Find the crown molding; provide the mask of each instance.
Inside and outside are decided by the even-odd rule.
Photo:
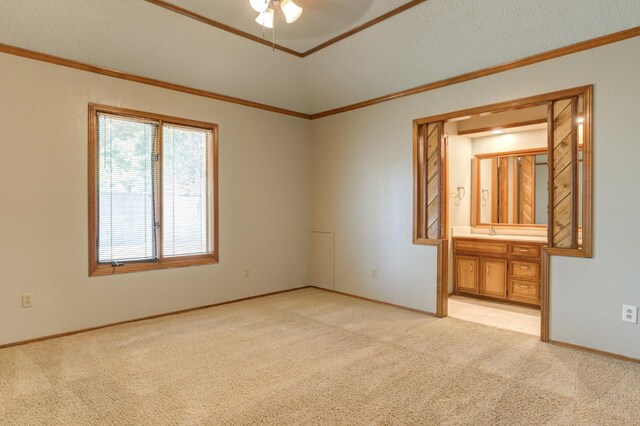
[[[408,89],[322,112],[311,114],[311,120],[318,119],[378,104],[396,99],[421,93],[456,84],[503,72],[587,50],[613,43],[640,36],[640,25],[629,29],[581,42],[571,45],[534,55],[510,62],[486,68]]]
[[[307,119],[311,118],[309,114],[299,112],[252,101],[195,88],[146,77],[98,66],[43,53],[5,44],[0,44],[0,52],[44,62],[81,70],[125,80],[185,93],[221,101],[300,118]]]
[[[233,27],[196,13],[192,11],[164,0],[144,0],[150,3],[214,27],[231,33],[247,39],[273,48],[300,58],[303,58],[377,24],[415,6],[427,0],[413,0],[363,24],[343,33],[304,52],[299,52],[269,41]]]
[[[102,67],[5,44],[0,44],[0,53],[4,53],[81,70],[107,76],[207,98],[286,115],[306,119],[314,120],[378,104],[396,99],[421,93],[487,76],[591,49],[640,36],[640,25],[629,29],[531,56],[522,59],[434,82],[364,101],[314,114],[309,114],[242,99],[213,92],[150,78]]]

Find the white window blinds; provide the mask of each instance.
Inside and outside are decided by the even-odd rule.
[[[163,130],[162,170],[163,174],[163,256],[168,257],[211,253],[211,229],[210,229],[212,206],[211,202],[212,136],[210,131],[165,124]]]
[[[98,263],[108,263],[129,261],[152,260],[157,258],[156,239],[156,221],[154,193],[156,169],[154,161],[158,123],[100,113],[98,117],[97,142],[98,180],[97,184],[98,200],[98,234],[97,243]]]

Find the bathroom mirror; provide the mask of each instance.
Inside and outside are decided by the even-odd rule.
[[[476,155],[474,160],[475,178],[473,201],[475,208],[475,224],[486,225],[517,225],[546,227],[548,220],[548,185],[549,173],[546,149],[534,149],[534,150],[505,153],[499,153]],[[578,188],[580,187],[581,173],[581,161],[582,151],[579,150]],[[578,200],[578,219],[581,224],[580,200]]]
[[[548,168],[545,151],[537,152],[532,152],[525,155],[508,155],[486,156],[478,159],[479,167],[479,196],[479,224],[510,224],[533,225],[546,225],[548,220]]]

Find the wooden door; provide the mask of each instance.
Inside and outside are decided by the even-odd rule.
[[[550,246],[562,248],[578,248],[578,240],[577,205],[578,201],[577,178],[578,163],[577,150],[577,125],[578,97],[554,101],[549,103],[548,123],[549,141],[549,221],[548,229]]]
[[[526,155],[521,157],[520,162],[519,196],[519,203],[518,207],[519,219],[517,223],[522,224],[535,224],[535,155]]]
[[[505,260],[482,259],[482,294],[498,297],[506,297],[507,269],[507,261]]]
[[[457,291],[466,292],[478,293],[478,257],[462,256],[456,256],[456,281],[455,286]]]
[[[446,238],[447,207],[446,188],[446,165],[444,160],[446,151],[446,142],[444,132],[444,121],[416,125],[415,130],[416,134],[414,140],[414,194],[415,199],[414,208],[414,241],[423,240],[437,240]]]
[[[498,184],[499,188],[498,193],[498,204],[497,223],[507,224],[511,222],[509,216],[509,178],[510,170],[508,157],[500,157],[497,162],[498,172]]]

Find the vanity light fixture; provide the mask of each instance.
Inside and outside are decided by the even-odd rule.
[[[493,129],[495,130],[491,130],[490,133],[493,135],[497,135],[506,133],[505,132],[505,131],[501,129]]]

